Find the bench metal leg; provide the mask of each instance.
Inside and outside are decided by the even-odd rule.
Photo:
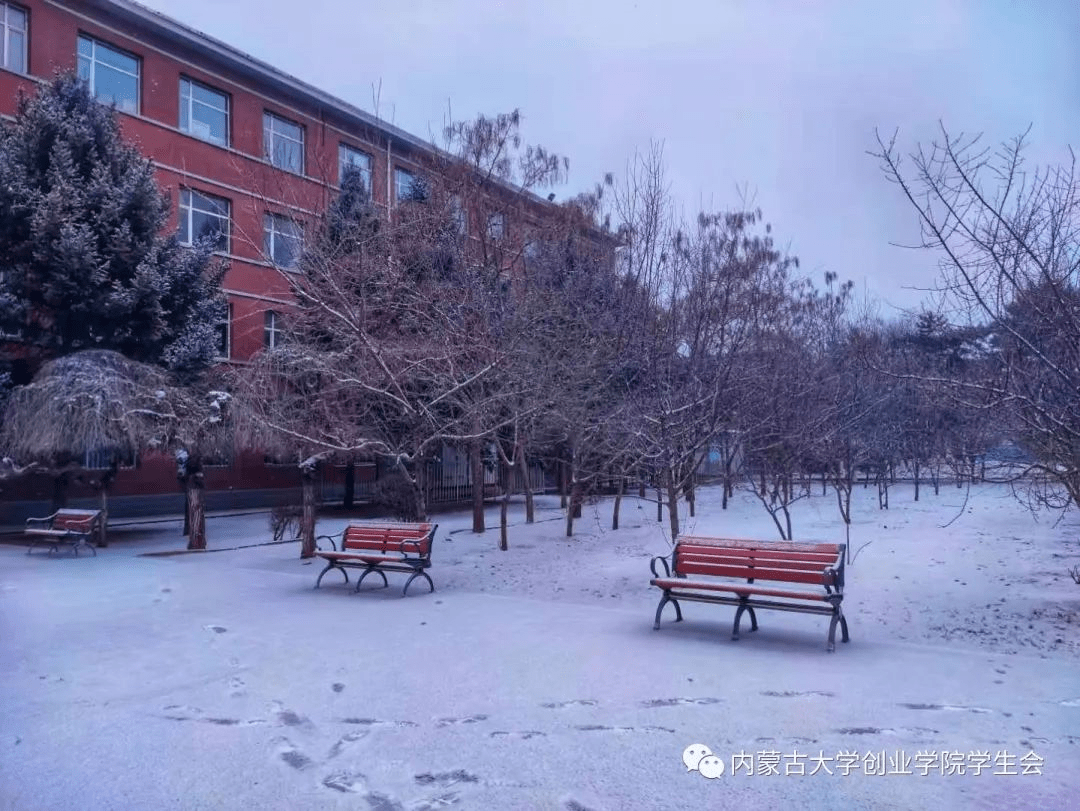
[[[327,566],[323,570],[318,577],[314,588],[319,588],[322,579],[325,574],[332,569],[337,569],[342,572],[346,584],[350,581],[346,570],[332,562],[329,562]]]
[[[739,629],[741,617],[744,611],[748,613],[751,623],[750,633],[758,630],[758,625],[754,608],[744,600],[737,608],[733,625],[732,640],[736,642],[739,638]]]
[[[376,567],[367,567],[359,578],[356,585],[355,591],[359,591],[362,583],[366,576],[374,572],[378,574],[382,579],[383,583],[383,587],[388,587],[388,582],[384,573]]]
[[[839,601],[833,601],[833,611],[829,629],[827,644],[827,652],[831,653],[835,651],[835,633],[837,624],[840,624],[842,635],[842,642],[847,643],[849,639],[847,624]]]
[[[659,603],[655,617],[654,630],[659,630],[661,617],[664,606],[670,601],[674,606],[676,611],[676,622],[683,620],[680,606],[678,600],[670,596],[669,592],[665,591]]]
[[[831,653],[835,651],[835,633],[837,624],[840,624],[842,635],[842,642],[845,643],[849,642],[849,637],[846,619],[843,615],[841,610],[837,607],[833,614],[830,624],[827,645],[827,651]]]
[[[431,579],[426,572],[421,571],[417,571],[409,578],[404,587],[402,595],[403,597],[407,595],[408,589],[410,585],[416,578],[421,577],[427,580],[429,587],[429,593],[433,593],[435,589]]]

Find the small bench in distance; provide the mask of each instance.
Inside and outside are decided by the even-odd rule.
[[[363,569],[356,583],[356,592],[368,574],[375,572],[382,578],[384,587],[388,585],[385,572],[401,572],[411,574],[401,593],[405,596],[411,583],[420,576],[429,583],[429,593],[434,592],[434,584],[426,571],[431,565],[431,549],[437,524],[425,523],[358,523],[349,525],[341,532],[339,549],[334,536],[320,536],[318,540],[329,540],[334,551],[317,551],[316,555],[326,560],[327,565],[318,577],[315,588],[319,588],[323,576],[333,568],[341,571],[347,584],[349,580],[347,568]]]
[[[656,613],[654,629],[659,630],[662,611],[668,602],[674,603],[677,622],[682,620],[680,601],[687,600],[736,606],[732,640],[738,640],[741,615],[748,611],[752,632],[758,629],[755,609],[762,608],[831,616],[826,650],[835,651],[835,629],[840,624],[844,644],[849,641],[847,622],[842,611],[845,544],[776,542],[689,536],[680,536],[672,552],[670,566],[667,556],[657,556],[649,563],[654,578],[649,582],[663,591]],[[821,590],[794,590],[786,584],[820,586]],[[664,574],[657,572],[657,562],[663,564]]]
[[[97,552],[87,540],[101,531],[102,511],[67,509],[60,509],[51,515],[43,518],[27,518],[24,533],[33,539],[26,553],[30,554],[38,544],[45,544],[50,547],[49,554],[57,551],[60,544],[71,543],[73,552],[77,557],[79,547],[89,548],[95,557]]]

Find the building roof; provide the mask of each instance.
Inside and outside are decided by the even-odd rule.
[[[133,0],[81,0],[80,5],[96,9],[149,30],[167,41],[177,44],[227,66],[242,75],[294,97],[333,111],[344,119],[379,132],[399,145],[445,159],[454,159],[451,155],[434,145],[359,108],[240,50]],[[546,206],[558,205],[545,198],[495,178],[497,184],[536,203]]]

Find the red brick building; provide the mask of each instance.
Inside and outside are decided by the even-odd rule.
[[[374,201],[389,211],[419,173],[431,170],[437,151],[428,143],[202,33],[127,0],[0,0],[0,115],[12,115],[19,91],[31,94],[57,72],[78,71],[101,101],[115,102],[125,135],[155,162],[159,184],[172,200],[174,223],[184,241],[208,232],[218,236],[220,253],[230,262],[223,283],[229,304],[228,322],[221,325],[221,361],[239,363],[281,339],[281,316],[291,303],[287,276],[282,273],[298,255],[305,218],[323,209],[335,192],[345,164],[355,164],[367,177]],[[260,505],[281,497],[276,491],[298,485],[295,467],[268,464],[261,455],[243,454],[208,474],[207,493],[210,507]],[[139,459],[138,469],[122,469],[112,489],[118,511],[156,512],[177,509],[181,499],[171,458]],[[49,480],[32,478],[6,484],[0,498],[0,525],[39,511],[52,496]],[[487,231],[514,228],[503,214],[488,215]],[[530,195],[525,203],[530,218],[542,215],[548,204]],[[325,488],[329,497],[341,488],[331,472]]]

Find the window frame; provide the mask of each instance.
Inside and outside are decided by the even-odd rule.
[[[449,203],[452,221],[457,235],[463,237],[468,235],[469,227],[468,209],[465,206],[463,198],[460,194],[454,194],[450,196]]]
[[[231,251],[231,234],[232,212],[230,199],[216,196],[191,187],[181,187],[178,208],[178,218],[186,218],[186,224],[182,219],[180,227],[181,232],[186,225],[189,240],[185,242],[181,235],[180,244],[189,247],[194,246],[195,237],[192,218],[194,211],[224,221],[224,229],[220,233],[224,238],[224,248],[214,248],[214,253],[227,254]],[[223,203],[226,211],[225,216],[206,209],[197,209],[193,204],[192,195],[197,195],[216,202]],[[185,207],[185,195],[189,197]]]
[[[231,146],[231,96],[226,92],[206,83],[181,73],[179,80],[179,93],[178,128],[182,132],[203,141],[225,147]],[[192,123],[196,120],[193,114],[196,105],[208,107],[224,114],[224,135],[222,140],[212,137],[204,137],[192,129]],[[221,97],[224,103],[224,109],[219,110],[203,101],[197,99],[191,89],[195,86]],[[184,114],[186,110],[188,126],[184,127]],[[184,94],[185,85],[189,88],[186,102]]]
[[[394,166],[394,181],[393,185],[394,191],[394,204],[399,205],[408,198],[403,199],[402,190],[400,183],[400,178],[406,175],[409,179],[409,185],[416,182],[418,175],[413,171],[400,166]]]
[[[0,68],[22,75],[28,75],[29,16],[29,10],[16,4],[0,0]],[[21,67],[13,67],[10,63],[11,48],[10,43],[13,32],[22,33],[22,43],[19,55],[21,62]],[[15,12],[22,15],[23,19],[21,29],[14,28],[9,21],[9,12]]]
[[[369,196],[373,195],[373,178],[374,158],[372,154],[364,150],[342,141],[339,145],[338,168],[338,187],[342,184],[347,165],[358,166],[353,161],[346,161],[346,154],[350,153],[362,156],[367,160],[367,168],[359,167],[366,184]]]
[[[276,349],[284,346],[284,339],[285,329],[281,322],[281,313],[275,310],[264,310],[264,338],[263,343],[264,349]]]
[[[505,239],[506,229],[505,225],[506,221],[505,215],[501,212],[490,212],[487,217],[485,232],[488,240],[494,242],[500,242]]]
[[[284,171],[303,176],[305,172],[306,158],[305,152],[306,138],[305,127],[301,123],[264,109],[263,124],[264,157],[270,164]],[[274,146],[275,137],[284,139],[298,145],[299,168],[280,164],[275,161],[275,155],[277,151]],[[276,122],[295,128],[299,134],[297,139],[288,134],[275,130],[272,124]]]
[[[135,78],[135,88],[134,109],[128,109],[120,105],[115,97],[111,98],[111,102],[115,107],[117,111],[135,115],[141,115],[141,83],[142,75],[141,68],[142,60],[140,56],[96,37],[81,32],[77,35],[76,66],[76,74],[79,75],[79,69],[84,59],[89,61],[88,77],[79,77],[86,80],[93,96],[101,103],[106,103],[105,99],[98,95],[95,65],[101,65],[110,70],[116,71]],[[135,74],[130,73],[122,69],[99,60],[97,56],[98,47],[135,61]],[[91,47],[91,52],[89,56],[84,56],[79,50],[80,41],[87,41]]]
[[[303,252],[304,238],[304,231],[302,223],[286,215],[268,211],[264,213],[263,226],[264,242],[263,246],[264,254],[270,263],[276,267],[291,272],[297,272],[299,260]],[[283,264],[275,258],[275,246],[279,238],[291,238],[296,239],[296,250],[293,256],[292,264]],[[290,235],[276,226],[283,222],[290,223],[295,229],[295,233]]]
[[[214,359],[218,361],[231,361],[232,322],[234,310],[232,302],[228,302],[226,306],[225,318],[216,324],[216,328],[224,328],[222,331],[223,339],[216,348],[217,352]],[[224,354],[219,351],[224,348]]]

